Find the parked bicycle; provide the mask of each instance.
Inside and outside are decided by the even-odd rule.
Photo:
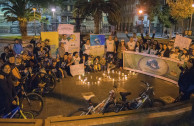
[[[115,100],[116,96],[118,93],[119,92],[118,87],[115,83],[114,85],[113,88],[110,92],[109,90],[109,93],[108,97],[101,102],[95,106],[95,102],[94,104],[91,99],[95,96],[94,95],[88,96],[87,103],[88,103],[88,107],[86,108],[79,108],[78,111],[75,112],[69,115],[70,116],[74,116],[78,115],[76,116],[81,115],[79,116],[85,115],[98,114],[102,113],[102,114],[110,112],[115,112],[116,110],[116,104]],[[130,92],[122,92],[120,93],[126,94],[130,94]]]
[[[42,96],[38,95],[40,94],[30,92],[28,93],[26,92],[24,87],[27,77],[26,75],[25,78],[24,76],[20,82],[19,89],[17,89],[18,94],[20,102],[19,102],[20,104],[19,105],[21,109],[25,112],[31,112],[35,115],[33,116],[37,116],[42,112],[44,104]]]
[[[17,102],[17,106],[10,112],[4,115],[1,115],[0,117],[5,119],[6,118],[12,119],[13,118],[18,118],[29,119],[33,119],[34,117],[34,115],[30,112],[25,111],[27,112],[25,112],[21,109],[20,104],[18,99],[16,100]]]
[[[122,93],[122,92],[120,93],[121,97],[121,101],[117,103],[117,107],[116,112],[128,110],[132,110],[136,109],[152,107],[158,107],[163,106],[165,105],[165,101],[164,103],[163,101],[159,99],[155,99],[154,97],[155,93],[154,95],[154,90],[152,86],[148,83],[143,81],[140,82],[143,82],[146,86],[147,87],[145,91],[140,94],[139,97],[132,100],[127,100],[127,98],[126,97],[130,94],[128,93]]]

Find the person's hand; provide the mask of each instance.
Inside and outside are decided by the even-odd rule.
[[[0,75],[0,79],[4,79],[4,76],[2,75]]]
[[[15,105],[18,103],[14,100],[13,102],[12,100],[12,104]]]
[[[126,32],[125,30],[125,34],[128,34],[127,30]]]

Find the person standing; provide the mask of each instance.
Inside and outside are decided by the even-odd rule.
[[[179,88],[179,92],[182,96],[180,100],[182,101],[189,100],[192,93],[194,93],[194,76],[193,78],[194,72],[194,60],[192,59],[190,59],[187,63],[185,68],[179,65],[181,64],[178,64],[178,65],[181,71],[178,82]]]
[[[86,42],[82,47],[83,54],[85,57],[87,62],[88,58],[90,51],[90,40],[88,38]]]
[[[123,38],[119,44],[117,52],[119,54],[117,56],[119,60],[119,65],[120,69],[123,69],[123,53],[126,49],[125,42]]]
[[[106,57],[110,56],[108,55],[113,55],[113,57],[115,52],[116,54],[116,49],[115,42],[112,38],[112,36],[109,36],[107,41],[106,39]]]
[[[63,58],[65,54],[65,52],[64,43],[60,43],[60,45],[58,49],[58,53],[60,60],[61,62]]]
[[[23,50],[22,44],[20,43],[19,39],[16,38],[14,41],[15,43],[13,47],[13,50],[16,55],[22,54],[21,53]]]
[[[130,40],[127,44],[128,50],[130,51],[134,51],[135,49],[136,43],[133,38],[130,38]]]
[[[12,82],[9,78],[11,72],[11,68],[9,64],[5,64],[2,66],[2,70],[0,72],[0,102],[1,100],[0,105],[0,112],[1,112],[0,114],[6,114],[11,111],[13,105],[16,105],[16,101],[13,99],[17,97],[16,94],[16,92],[14,86]]]

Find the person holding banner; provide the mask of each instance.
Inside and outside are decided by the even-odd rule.
[[[59,55],[60,61],[62,61],[65,54],[65,52],[64,43],[61,42],[58,49],[57,50],[57,55]]]
[[[109,35],[108,40],[106,40],[106,52],[107,50],[106,57],[108,57],[111,53],[114,57],[114,53],[116,53],[116,48],[114,40],[113,40],[111,35],[110,37]]]
[[[87,62],[88,58],[90,51],[90,40],[88,38],[86,42],[82,47],[83,54],[85,57]]]
[[[130,40],[127,44],[128,50],[130,51],[134,51],[135,49],[136,42],[135,42],[133,38],[130,38]]]

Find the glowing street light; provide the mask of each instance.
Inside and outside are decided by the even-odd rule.
[[[53,16],[54,18],[54,14],[56,10],[57,9],[53,8],[50,10],[53,12]]]
[[[142,14],[143,12],[143,10],[139,10],[139,14]]]

